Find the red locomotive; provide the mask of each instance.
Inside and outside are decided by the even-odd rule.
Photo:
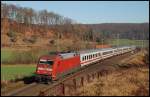
[[[39,58],[39,63],[38,61],[36,72],[38,81],[45,80],[43,81],[51,80],[55,80],[64,75],[75,70],[80,67],[80,56],[78,54],[74,53],[66,53],[62,54],[48,55],[43,56]]]
[[[135,50],[135,47],[133,46],[126,46],[124,47],[107,48],[99,49],[95,49],[83,51],[76,52],[64,53],[55,54],[51,55],[47,55],[40,57],[37,65],[36,72],[36,77],[38,81],[45,80],[43,81],[55,80],[60,79],[58,78],[62,77],[67,74],[83,67],[91,64],[113,56],[121,54]]]

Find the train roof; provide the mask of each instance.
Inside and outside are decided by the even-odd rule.
[[[114,49],[112,48],[98,48],[100,49],[96,49],[84,50],[77,52],[80,54],[88,53],[101,51],[106,51]]]
[[[62,52],[57,52],[49,54],[51,55],[57,55],[64,59],[73,57],[80,54],[84,54],[89,53],[101,51],[103,52],[104,51],[108,51],[114,49],[120,48],[124,48],[133,47],[131,46],[118,46],[118,47],[104,48],[93,49],[85,50],[76,51]]]
[[[49,55],[44,55],[39,58],[42,59],[47,60],[52,59],[52,60],[56,58],[56,56],[58,56],[63,59],[71,58],[72,57],[76,56],[76,53],[71,52],[69,53],[59,53],[61,52],[57,53],[58,52],[54,53],[50,53]]]
[[[66,53],[60,54],[58,55],[62,57],[60,58],[67,59],[65,58],[70,58],[76,56],[76,53],[72,52],[68,53]]]
[[[51,59],[55,59],[56,55],[44,55],[39,58],[41,59],[47,60]]]
[[[86,50],[78,51],[79,54],[84,54],[94,52],[103,51],[101,52],[105,51],[108,51],[114,49],[123,48],[127,48],[132,46],[119,46],[117,47],[105,48],[94,49]]]

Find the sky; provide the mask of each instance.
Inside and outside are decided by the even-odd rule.
[[[2,3],[13,4],[23,7],[28,7],[32,8],[37,11],[43,10],[45,9],[50,12],[52,12],[51,11],[61,15],[72,19],[78,22],[78,23],[89,24],[108,23],[143,23],[148,22],[149,24],[149,1],[2,1]]]

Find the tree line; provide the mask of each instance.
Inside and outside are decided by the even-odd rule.
[[[31,8],[23,7],[21,7],[11,4],[10,5],[2,3],[1,6],[1,18],[5,18],[13,20],[19,23],[30,24],[48,25],[63,24],[71,23],[75,22],[71,19],[60,15],[53,12],[49,12],[46,10],[36,11]]]

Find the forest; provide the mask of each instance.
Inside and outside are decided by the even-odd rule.
[[[91,43],[95,45],[96,44],[107,43],[107,40],[120,38],[120,39],[141,40],[149,40],[149,23],[112,23],[92,24],[83,24],[76,21],[67,17],[59,15],[59,14],[54,12],[50,12],[44,9],[44,10],[37,11],[31,8],[21,7],[17,5],[1,3],[1,32],[2,42],[1,46],[3,47],[19,45],[35,45],[33,44],[40,45],[48,45],[53,46],[58,44],[58,40],[61,41],[72,41],[74,44],[75,42],[78,44],[73,46],[77,46],[79,43],[81,44],[86,42]]]

